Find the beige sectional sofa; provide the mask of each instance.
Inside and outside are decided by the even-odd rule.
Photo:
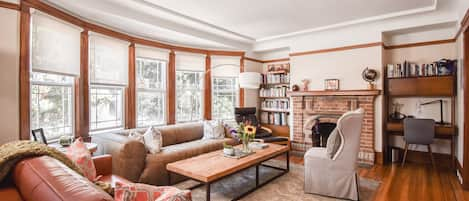
[[[129,133],[133,131],[144,133],[147,128],[126,130],[108,133],[96,134],[92,136],[92,141],[98,144],[97,154],[111,154],[113,158],[113,173],[135,182],[144,183],[155,185],[168,185],[168,174],[166,170],[166,164],[177,161],[189,158],[205,153],[217,150],[222,149],[224,142],[233,145],[237,143],[234,139],[227,137],[223,139],[202,139],[203,135],[203,123],[186,123],[159,127],[155,127],[162,133],[163,146],[160,153],[151,154],[146,150],[143,143],[133,140],[128,137]],[[178,182],[186,179],[181,176],[171,176],[172,183]]]

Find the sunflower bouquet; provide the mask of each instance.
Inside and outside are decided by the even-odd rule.
[[[256,127],[248,124],[242,123],[240,123],[237,129],[237,132],[243,144],[243,150],[241,151],[248,153],[250,152],[249,146],[249,142],[253,139],[254,139],[256,132]]]

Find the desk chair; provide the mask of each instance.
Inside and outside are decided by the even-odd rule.
[[[422,119],[406,118],[403,123],[404,129],[404,134],[405,148],[404,155],[401,166],[404,166],[408,149],[408,144],[426,145],[430,154],[431,160],[433,167],[435,167],[434,159],[432,154],[431,145],[433,143],[435,134],[435,121],[432,119]]]

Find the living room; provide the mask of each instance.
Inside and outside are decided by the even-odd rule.
[[[469,116],[469,70],[469,0],[351,1],[259,1],[101,0],[0,0],[0,63],[2,67],[0,92],[0,200],[303,200],[469,200],[469,142],[469,128],[465,121]]]

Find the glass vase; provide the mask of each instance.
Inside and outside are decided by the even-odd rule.
[[[245,136],[245,137],[242,138],[242,144],[243,146],[242,151],[245,153],[250,153],[251,151],[249,148],[249,138]]]

